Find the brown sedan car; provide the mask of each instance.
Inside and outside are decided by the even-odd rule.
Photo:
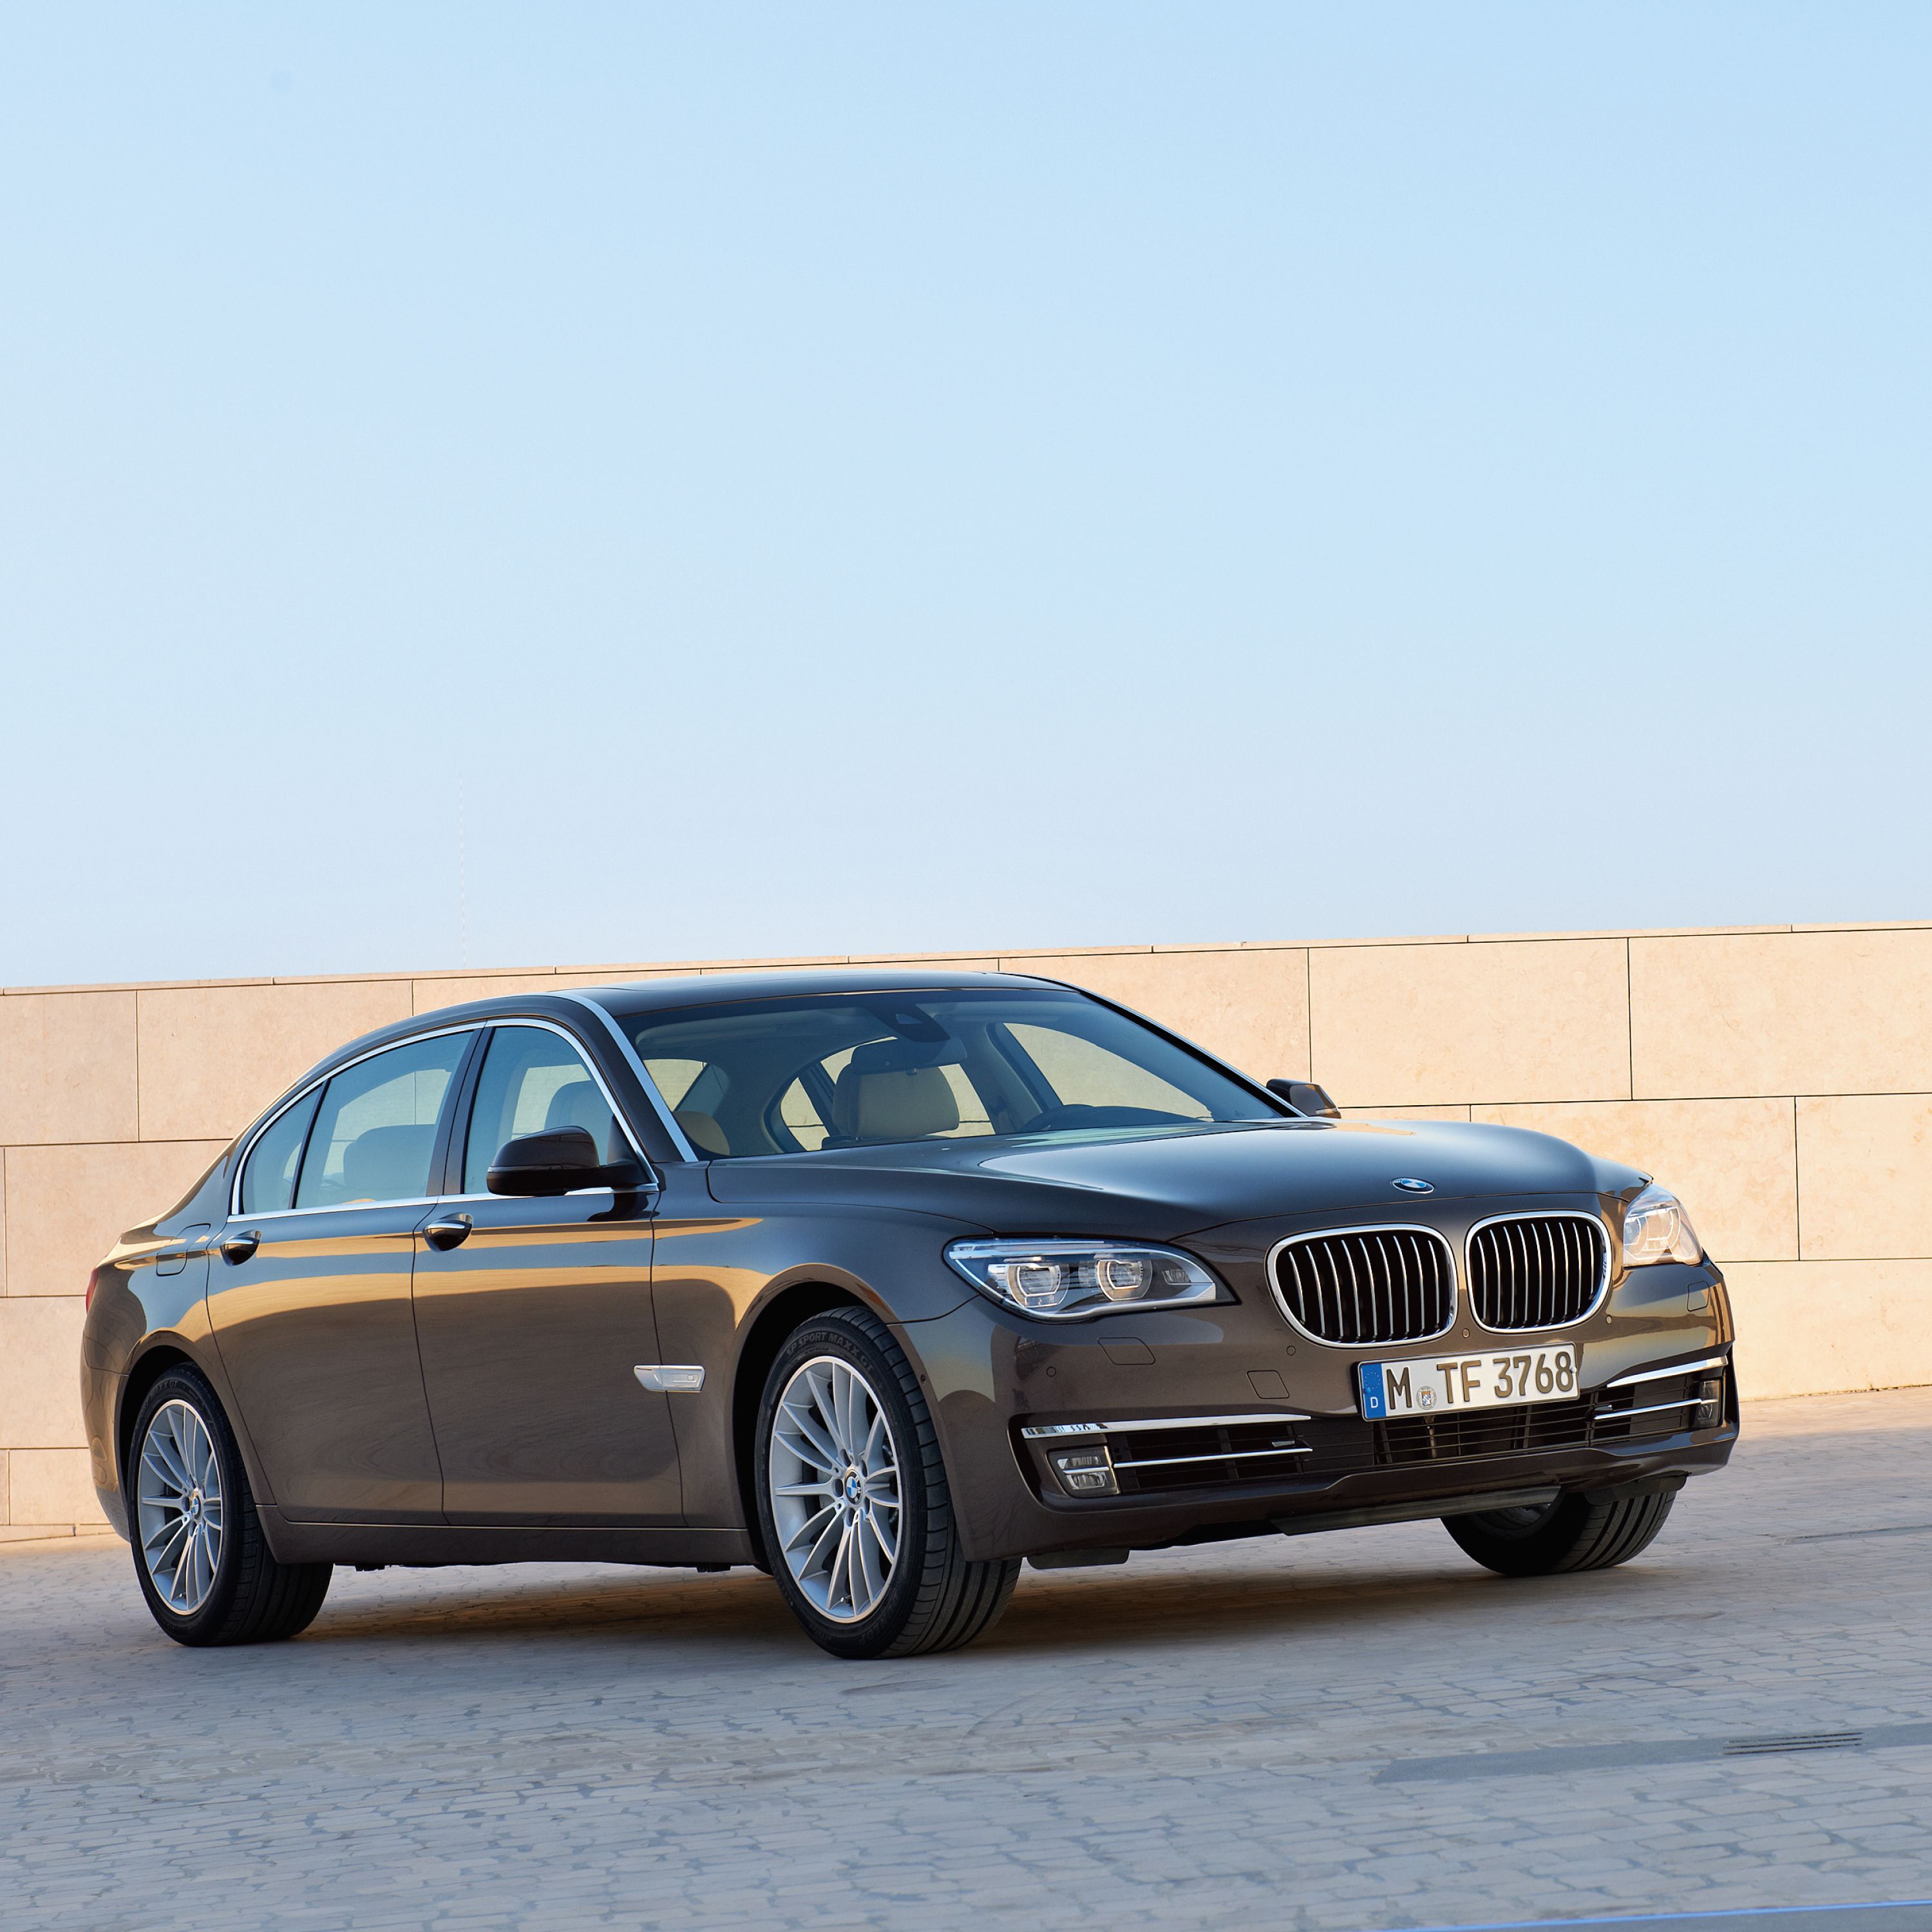
[[[333,1567],[582,1559],[769,1572],[808,1633],[838,1655],[906,1654],[969,1642],[1000,1616],[1021,1565],[1106,1563],[1180,1545],[1436,1516],[1470,1556],[1508,1575],[1587,1570],[1628,1560],[1654,1538],[1687,1478],[1723,1466],[1737,1433],[1726,1292],[1677,1200],[1645,1175],[1537,1133],[1469,1124],[1340,1122],[1318,1087],[1252,1079],[1110,1002],[1037,978],[910,970],[713,976],[487,1001],[417,1017],[344,1047],[274,1102],[171,1212],[126,1235],[91,1279],[81,1372],[96,1484],[159,1626],[184,1643],[229,1643],[292,1635],[319,1610]]]

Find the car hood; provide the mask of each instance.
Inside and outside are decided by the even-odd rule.
[[[908,1142],[771,1158],[713,1161],[709,1168],[711,1192],[722,1204],[806,1202],[925,1211],[1003,1233],[1126,1235],[1164,1238],[1234,1221],[1406,1204],[1412,1213],[1431,1199],[1547,1194],[1598,1195],[1624,1192],[1642,1184],[1637,1171],[1595,1157],[1560,1139],[1524,1130],[1461,1123],[1282,1120],[1137,1132]],[[1394,1186],[1403,1178],[1429,1182],[1426,1196]]]

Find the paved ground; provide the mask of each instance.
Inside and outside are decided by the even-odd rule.
[[[834,1664],[796,1635],[764,1580],[577,1567],[339,1576],[318,1624],[296,1643],[220,1653],[183,1652],[152,1630],[118,1542],[0,1550],[0,1922],[10,1932],[46,1928],[742,1927],[1391,1928],[1932,1898],[1932,1390],[1762,1405],[1730,1472],[1694,1482],[1648,1555],[1605,1576],[1508,1583],[1472,1566],[1432,1524],[1138,1558],[1126,1570],[1025,1574],[1010,1615],[991,1640],[960,1655],[892,1665]],[[1721,1932],[1918,1932],[1932,1910],[1723,1921]],[[1764,1740],[1855,1732],[1836,1748],[1766,1752]]]

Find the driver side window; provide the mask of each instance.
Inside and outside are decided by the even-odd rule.
[[[520,1136],[573,1126],[590,1132],[604,1162],[618,1162],[631,1158],[630,1145],[583,1058],[567,1040],[542,1028],[511,1024],[493,1029],[472,1106],[464,1162],[463,1192],[478,1195],[487,1192],[487,1174],[502,1145]]]

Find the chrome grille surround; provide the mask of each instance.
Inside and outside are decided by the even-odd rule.
[[[1480,1326],[1492,1333],[1519,1333],[1570,1327],[1588,1318],[1600,1304],[1610,1286],[1611,1253],[1608,1234],[1600,1217],[1586,1211],[1558,1210],[1502,1214],[1479,1221],[1469,1229],[1465,1244],[1466,1282],[1472,1315]]]
[[[1292,1325],[1310,1340],[1325,1346],[1352,1348],[1424,1341],[1452,1329],[1456,1318],[1456,1266],[1453,1247],[1439,1229],[1418,1224],[1378,1224],[1325,1229],[1292,1236],[1276,1244],[1268,1257],[1267,1274],[1278,1305]]]

